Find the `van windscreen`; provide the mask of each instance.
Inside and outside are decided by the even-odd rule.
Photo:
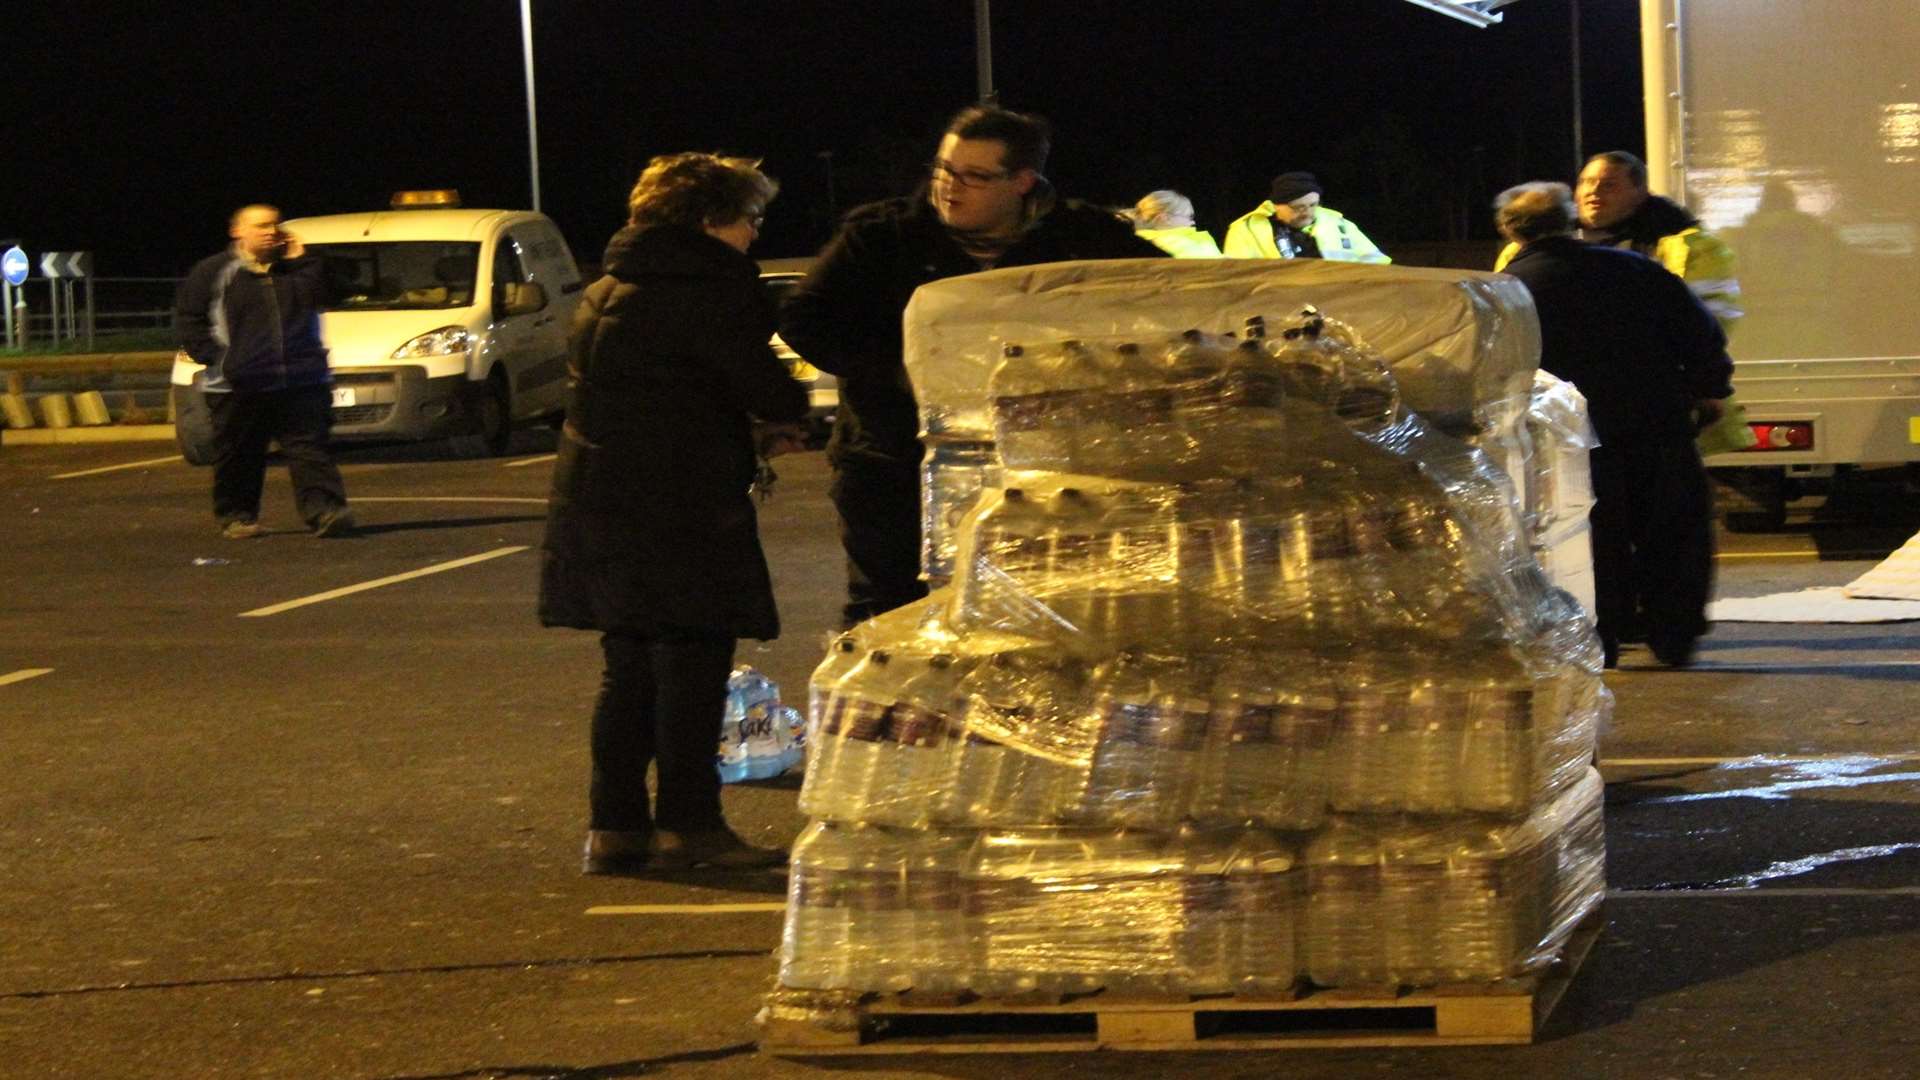
[[[356,243],[324,243],[307,245],[308,252],[324,260],[332,294],[331,311],[461,308],[473,305],[479,246],[478,242],[400,241]]]

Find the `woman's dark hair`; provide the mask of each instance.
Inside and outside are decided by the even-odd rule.
[[[945,132],[969,140],[998,140],[1006,146],[1003,167],[1010,171],[1029,169],[1043,174],[1050,149],[1051,126],[1043,117],[1010,111],[993,106],[975,105],[962,110],[953,117]]]
[[[654,157],[643,171],[628,196],[629,222],[642,228],[668,224],[697,229],[710,225],[719,226],[761,214],[778,191],[779,183],[759,171],[760,160],[687,152]]]

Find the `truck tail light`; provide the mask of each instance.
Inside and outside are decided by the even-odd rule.
[[[1811,449],[1814,445],[1814,428],[1811,422],[1797,421],[1780,423],[1752,422],[1748,425],[1756,437],[1756,443],[1742,452],[1798,451]]]

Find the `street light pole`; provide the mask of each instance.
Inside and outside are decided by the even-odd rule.
[[[538,154],[532,19],[531,0],[520,0],[525,76],[527,119],[531,181],[532,210],[541,211],[540,176]]]
[[[993,84],[990,18],[990,0],[975,0],[976,48],[976,60],[979,100],[982,104],[997,104],[997,93]]]

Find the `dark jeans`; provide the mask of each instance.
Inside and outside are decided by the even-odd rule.
[[[324,514],[347,504],[343,480],[327,449],[331,423],[331,392],[327,385],[268,391],[235,391],[205,394],[213,434],[213,508],[216,519],[223,523],[238,519],[256,519],[259,514],[269,444],[277,440],[290,473],[299,514],[310,527]]]
[[[724,637],[645,638],[611,633],[603,635],[604,675],[591,724],[590,828],[597,830],[646,831],[654,826],[675,831],[704,831],[723,827],[716,755],[736,640]],[[658,764],[655,810],[650,816],[646,781],[649,762]]]
[[[843,610],[843,626],[849,626],[927,596],[926,584],[920,580],[921,514],[919,464],[849,456],[835,463],[830,495],[840,518],[840,534],[848,565],[848,601]]]
[[[1591,516],[1596,593],[1596,627],[1609,656],[1617,653],[1623,630],[1639,628],[1656,651],[1682,651],[1707,630],[1705,614],[1713,583],[1712,503],[1708,479],[1692,440],[1670,440],[1649,445],[1601,446],[1590,452],[1595,503]]]

